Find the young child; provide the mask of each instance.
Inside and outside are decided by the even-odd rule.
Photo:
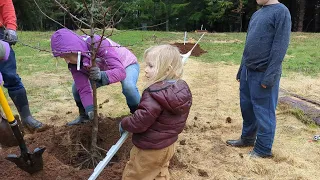
[[[250,157],[259,157],[263,158],[272,157],[272,148],[276,127],[276,115],[275,111],[277,106],[280,79],[281,75],[282,63],[288,47],[289,43],[291,28],[291,18],[290,13],[286,6],[282,4],[277,0],[255,0],[262,8],[255,12],[251,18],[248,30],[245,47],[241,64],[236,78],[240,83],[240,103],[243,120],[243,124],[242,133],[240,139],[234,140],[227,140],[227,144],[235,147],[254,146],[253,150],[249,153]]]
[[[180,79],[183,72],[183,63],[178,48],[170,45],[161,45],[147,49],[144,55],[144,59],[146,63],[145,74],[147,81],[147,87],[144,91],[138,108],[134,114],[125,118],[120,122],[119,129],[121,134],[124,130],[133,133],[132,140],[134,146],[131,150],[130,154],[130,158],[124,170],[122,180],[139,180],[170,179],[168,167],[175,150],[174,144],[177,140],[185,125],[192,103],[192,96],[189,88],[186,82]]]
[[[89,80],[95,80],[97,87],[103,86],[118,82],[121,82],[122,86],[122,92],[126,98],[127,104],[132,114],[135,111],[140,101],[140,95],[136,85],[140,71],[136,56],[126,48],[121,46],[108,38],[104,38],[97,52],[97,57],[96,61],[97,67],[91,67],[91,59],[90,52],[91,38],[88,36],[80,36],[68,29],[63,28],[54,33],[51,38],[51,46],[54,57],[60,57],[65,59],[72,74],[74,81],[72,88],[73,95],[79,110],[79,117],[73,121],[68,123],[67,125],[75,125],[87,122],[93,119],[93,97],[91,85]],[[95,34],[93,42],[97,48],[99,44],[101,37]]]

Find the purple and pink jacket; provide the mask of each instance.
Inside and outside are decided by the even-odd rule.
[[[0,59],[1,61],[5,61],[8,60],[10,53],[10,47],[8,43],[1,40],[0,41]],[[1,72],[0,73],[0,84],[2,84],[3,80],[3,78]]]
[[[90,36],[80,36],[68,29],[64,28],[57,31],[52,35],[51,40],[51,46],[54,57],[62,56],[62,54],[73,53],[77,54],[79,51],[81,54],[81,69],[78,71],[75,65],[69,65],[69,69],[72,74],[77,90],[79,93],[83,106],[86,107],[93,104],[93,98],[92,90],[89,78],[89,69],[91,66],[90,48],[91,40]],[[100,70],[105,72],[107,76],[110,84],[122,81],[126,78],[125,68],[132,64],[137,63],[137,59],[135,55],[126,48],[122,47],[118,44],[107,38],[104,38],[97,52],[97,58],[96,63]],[[101,37],[95,34],[94,39],[95,47],[99,44]]]

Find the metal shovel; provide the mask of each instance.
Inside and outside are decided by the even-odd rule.
[[[181,54],[183,63],[185,63],[190,56],[193,50],[200,41],[204,35],[206,33],[202,34],[202,35],[193,47],[189,52],[185,54]]]
[[[43,169],[43,162],[42,155],[45,150],[45,148],[37,148],[32,152],[34,153],[30,153],[26,145],[21,132],[19,128],[19,126],[13,115],[6,98],[2,89],[2,87],[0,87],[0,103],[3,110],[6,116],[8,122],[17,141],[20,148],[21,154],[19,157],[17,155],[13,154],[8,155],[6,158],[8,160],[15,163],[19,168],[31,174],[32,174],[39,171]],[[0,135],[1,137],[1,133],[0,131]]]

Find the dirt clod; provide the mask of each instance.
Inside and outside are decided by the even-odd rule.
[[[60,120],[60,117],[57,115],[53,115],[55,116],[50,117],[50,121],[52,121],[52,122]]]
[[[188,166],[179,160],[179,158],[175,155],[174,154],[170,162],[169,168],[182,169],[187,168]]]
[[[226,123],[231,123],[232,121],[233,120],[229,117],[226,118]]]
[[[186,145],[186,140],[181,140],[180,143],[180,145]]]
[[[208,173],[204,170],[198,169],[198,172],[199,176],[204,177],[209,177]]]

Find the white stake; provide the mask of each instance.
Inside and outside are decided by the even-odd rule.
[[[202,35],[193,47],[189,52],[185,54],[181,54],[183,63],[185,64],[185,63],[190,56],[193,50],[200,41],[205,34],[204,32]]]
[[[187,38],[187,31],[185,31],[184,38],[184,45],[185,45]]]
[[[78,51],[77,64],[77,69],[79,72],[80,69],[81,57],[81,53],[82,52]]]

